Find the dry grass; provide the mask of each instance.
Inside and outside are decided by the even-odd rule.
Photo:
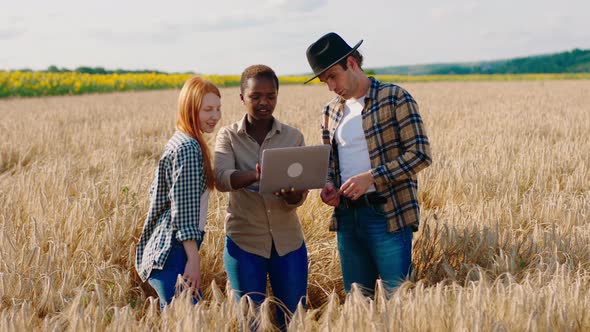
[[[321,204],[315,191],[299,211],[308,245],[310,262],[309,309],[297,311],[290,328],[294,330],[580,330],[590,330],[590,111],[590,81],[553,81],[549,82],[443,83],[403,84],[419,101],[432,144],[435,163],[420,175],[420,194],[424,221],[414,243],[415,274],[390,299],[378,294],[373,301],[354,292],[346,298],[343,294],[334,234],[326,231],[330,210]],[[243,302],[241,308],[226,293],[222,259],[225,197],[217,192],[210,203],[208,231],[202,252],[206,301],[193,308],[182,298],[160,315],[149,288],[139,283],[133,268],[134,249],[148,206],[147,192],[161,149],[173,131],[177,91],[149,92],[33,99],[0,100],[0,330],[137,330],[152,329],[233,330],[241,320],[253,314]],[[303,130],[308,144],[319,144],[319,107],[331,97],[324,87],[282,86],[277,109],[278,118]],[[243,115],[236,88],[223,90],[224,125]],[[268,301],[257,318],[268,328]]]

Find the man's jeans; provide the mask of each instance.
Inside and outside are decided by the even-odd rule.
[[[271,257],[267,258],[247,252],[238,247],[227,235],[224,256],[224,263],[226,272],[232,288],[238,298],[246,294],[257,304],[261,304],[264,300],[266,292],[267,278],[267,273],[271,283],[273,295],[278,299],[293,313],[301,300],[304,306],[307,289],[308,273],[308,258],[305,243],[298,249],[283,256],[279,256],[273,244]],[[285,329],[285,313],[277,306],[277,324],[281,329]]]
[[[340,205],[334,212],[338,222],[337,238],[345,291],[348,293],[351,289],[352,283],[358,283],[372,294],[374,291],[376,279],[380,276],[386,289],[391,290],[399,285],[409,274],[411,270],[412,239],[413,234],[410,226],[393,233],[387,232],[387,220],[380,205],[371,205],[367,207],[349,208]]]
[[[163,310],[165,306],[170,303],[177,291],[181,291],[181,289],[177,289],[176,284],[179,275],[182,277],[188,259],[184,247],[182,243],[174,239],[171,250],[167,258],[163,270],[153,269],[148,279],[148,282],[153,289],[157,292],[160,300],[160,309]],[[197,241],[198,248],[200,248],[202,241]],[[193,297],[193,301],[196,305],[197,299]],[[199,289],[199,296],[203,296]]]

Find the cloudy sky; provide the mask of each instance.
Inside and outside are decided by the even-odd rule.
[[[341,0],[242,0],[199,1],[195,0],[117,0],[86,1],[82,0],[0,0],[0,70],[21,68],[44,69],[51,65],[73,69],[79,66],[102,66],[109,69],[156,69],[166,71],[191,71],[209,74],[238,74],[248,65],[259,63],[270,65],[281,75],[310,72],[305,56],[307,46],[326,32],[336,31],[351,45],[364,38],[360,50],[366,57],[365,67],[465,61],[490,60],[590,47],[590,0],[439,0]]]

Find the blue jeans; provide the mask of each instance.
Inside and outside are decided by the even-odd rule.
[[[285,305],[292,314],[301,300],[304,306],[307,289],[308,273],[308,258],[305,243],[298,249],[283,256],[279,256],[273,244],[271,257],[267,258],[247,252],[239,248],[227,235],[224,253],[224,263],[226,272],[232,288],[235,292],[238,299],[245,295],[249,296],[255,304],[261,304],[265,298],[268,273],[272,289],[273,295]],[[285,329],[285,313],[278,307],[276,318],[278,327]]]
[[[374,205],[358,208],[346,208],[341,205],[335,209],[335,216],[338,221],[337,239],[345,292],[350,292],[353,283],[357,283],[373,295],[376,281],[379,275],[385,287],[390,290],[396,287],[407,277],[411,270],[412,240],[413,234],[410,226],[392,233],[387,232],[387,220],[381,205]]]
[[[182,277],[188,259],[182,243],[174,239],[171,250],[162,270],[157,269],[153,269],[148,279],[148,282],[153,289],[157,292],[160,300],[160,309],[163,310],[165,306],[171,302],[177,291],[176,283],[179,275]],[[202,241],[197,241],[198,248],[200,248]],[[192,302],[196,304],[197,300],[195,296]],[[199,289],[199,296],[202,297],[201,291]]]

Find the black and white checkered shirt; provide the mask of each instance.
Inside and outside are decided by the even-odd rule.
[[[200,208],[206,208],[200,206],[200,199],[206,188],[203,159],[201,148],[196,140],[180,131],[176,131],[167,144],[158,165],[154,180],[150,189],[150,208],[136,250],[136,260],[135,264],[138,274],[145,282],[153,269],[162,269],[170,251],[174,238],[179,241],[192,240],[201,241],[204,233],[199,227]]]

